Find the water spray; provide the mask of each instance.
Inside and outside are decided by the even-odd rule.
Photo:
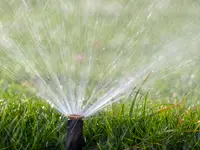
[[[69,150],[82,150],[82,149],[85,145],[85,141],[83,135],[83,120],[84,116],[80,115],[73,114],[66,117],[68,117],[68,127],[67,138],[66,149]]]

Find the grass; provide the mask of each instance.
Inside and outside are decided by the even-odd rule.
[[[200,119],[199,121],[200,111],[199,107],[189,108],[185,106],[187,98],[186,95],[181,102],[176,104],[153,104],[151,98],[147,94],[140,98],[138,97],[131,113],[130,106],[122,103],[113,105],[100,113],[99,114],[85,120],[84,129],[84,133],[87,143],[85,149],[90,150],[96,149],[103,150],[146,149],[197,149],[200,145]],[[64,149],[65,145],[67,128],[66,123],[67,119],[61,115],[49,105],[32,95],[22,93],[10,87],[1,93],[0,100],[1,111],[0,114],[0,149],[5,150],[14,150],[27,149],[36,150],[40,149],[43,150]],[[133,99],[129,98],[131,102]]]

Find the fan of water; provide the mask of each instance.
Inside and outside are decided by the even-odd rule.
[[[149,83],[149,87],[158,80],[179,71],[183,75],[192,73],[191,69],[195,64],[198,57],[198,50],[200,42],[199,35],[200,12],[197,6],[199,2],[186,0],[179,0],[175,1],[169,0],[106,0],[76,0],[72,1],[68,0],[27,0],[0,0],[0,60],[2,69],[1,74],[6,72],[7,77],[11,75],[16,81],[23,82],[28,82],[39,97],[46,100],[64,115],[75,114],[80,114],[86,117],[91,115],[110,104],[125,98],[152,72],[152,77]]]

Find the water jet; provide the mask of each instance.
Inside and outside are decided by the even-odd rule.
[[[199,56],[199,49],[200,41],[199,26],[197,22],[199,20],[199,9],[195,9],[192,5],[175,3],[170,0],[136,1],[129,0],[114,5],[110,2],[106,0],[96,0],[95,2],[91,0],[80,1],[49,0],[44,3],[40,1],[36,2],[35,6],[28,2],[18,3],[11,3],[6,0],[5,4],[0,2],[0,9],[9,19],[0,19],[0,71],[5,72],[6,79],[8,78],[20,83],[24,86],[31,89],[37,96],[46,101],[57,110],[68,118],[67,149],[71,150],[82,149],[85,143],[83,136],[83,119],[93,115],[111,104],[127,98],[133,90],[147,80],[151,74],[150,72],[154,72],[153,78],[145,86],[152,89],[157,93],[156,88],[160,90],[160,85],[157,87],[157,81],[163,79],[179,70],[188,62],[194,62],[193,56]],[[191,67],[183,68],[181,75],[181,81],[187,77],[188,68],[190,68],[193,75],[195,70]],[[170,81],[172,88],[168,86],[168,79],[166,86],[168,92],[175,92],[170,90],[175,88],[175,83]],[[84,112],[80,116],[78,112]],[[177,79],[175,75],[171,78]],[[8,10],[13,13],[7,13]]]

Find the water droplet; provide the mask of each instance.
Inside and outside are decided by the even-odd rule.
[[[195,77],[195,75],[193,73],[191,76],[191,79],[194,79]]]

